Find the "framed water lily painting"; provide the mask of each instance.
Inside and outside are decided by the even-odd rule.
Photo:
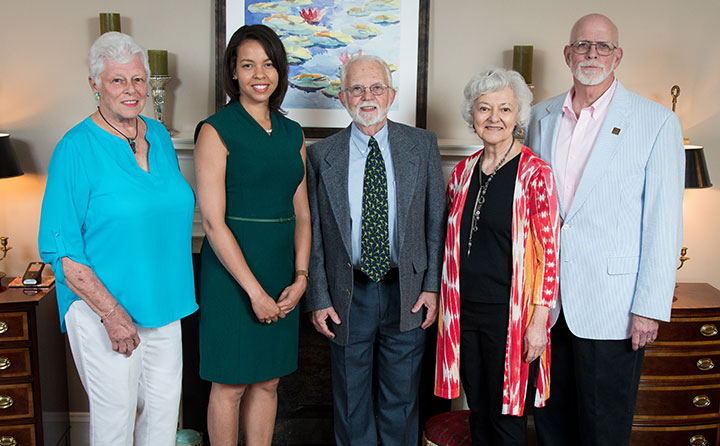
[[[307,138],[323,138],[350,124],[350,118],[338,99],[340,88],[340,67],[356,54],[371,54],[383,58],[391,67],[393,87],[397,90],[396,98],[389,112],[389,119],[422,128],[426,127],[427,68],[429,0],[225,0],[216,0],[216,105],[218,109],[226,103],[227,98],[222,91],[220,81],[223,52],[232,34],[242,25],[262,23],[273,29],[283,41],[289,59],[289,87],[282,106],[290,118],[302,124]]]

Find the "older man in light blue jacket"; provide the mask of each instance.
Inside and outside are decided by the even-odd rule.
[[[557,180],[562,226],[560,238],[560,298],[562,310],[552,332],[552,367],[550,397],[546,408],[537,410],[535,417],[540,445],[628,445],[645,347],[656,339],[659,320],[669,321],[675,278],[675,270],[682,238],[682,206],[684,171],[684,153],[679,120],[669,109],[626,90],[613,74],[623,57],[616,26],[605,16],[591,13],[576,22],[564,51],[565,59],[573,74],[573,86],[570,91],[535,106],[529,122],[527,144],[552,166]]]

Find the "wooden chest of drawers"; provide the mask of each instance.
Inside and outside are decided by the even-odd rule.
[[[59,330],[59,321],[54,288],[37,292],[29,290],[1,288],[0,293],[0,445],[34,446],[39,445],[55,446],[69,444],[69,434],[67,384],[65,364],[65,341]]]
[[[647,347],[634,418],[631,445],[640,445],[662,446],[666,445],[715,446],[720,445],[720,291],[707,284],[695,283],[680,283],[677,290],[670,323],[661,323],[657,340]]]

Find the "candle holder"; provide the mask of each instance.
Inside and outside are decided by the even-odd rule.
[[[2,255],[0,258],[0,260],[2,260],[6,257],[7,253],[12,247],[8,245],[8,237],[0,237],[0,252]],[[7,274],[4,272],[0,271],[0,279],[4,278]],[[0,287],[1,289],[1,285],[0,283]]]
[[[100,28],[101,34],[112,31],[121,32],[121,22],[119,13],[99,13]]]
[[[165,121],[165,98],[166,86],[172,78],[168,75],[151,75],[149,77],[151,89],[151,94],[153,102],[153,110],[155,119],[161,122],[165,127],[170,135],[171,136],[176,136],[179,132],[171,128]]]

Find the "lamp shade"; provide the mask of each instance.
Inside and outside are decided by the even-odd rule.
[[[685,174],[685,188],[707,188],[712,187],[703,150],[703,146],[695,145],[685,145],[685,155],[686,159]]]
[[[23,173],[18,162],[14,151],[10,142],[10,135],[5,133],[0,133],[0,178],[8,178],[23,175]]]

